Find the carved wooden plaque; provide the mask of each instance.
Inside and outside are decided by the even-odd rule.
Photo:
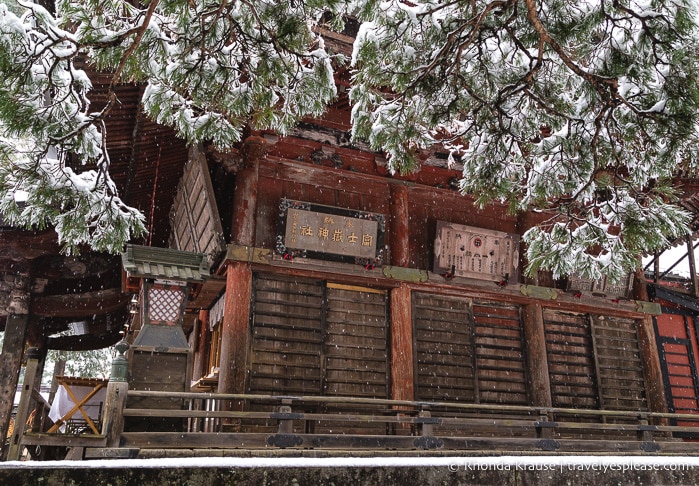
[[[281,227],[278,236],[277,251],[286,257],[298,256],[375,265],[382,264],[384,250],[383,245],[385,222],[384,216],[380,214],[364,212],[283,199],[280,206]]]
[[[519,272],[519,235],[439,221],[437,225],[437,231],[434,250],[435,254],[434,265],[434,272],[462,277],[517,283]]]

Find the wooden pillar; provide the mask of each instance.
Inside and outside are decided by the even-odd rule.
[[[655,251],[653,265],[654,263],[654,277],[653,279],[655,283],[659,283],[660,279],[660,263],[659,259],[660,257],[660,253]]]
[[[390,217],[390,236],[391,264],[395,266],[406,267],[410,267],[409,234],[409,192],[407,186],[400,184],[395,184],[391,186]]]
[[[195,381],[206,375],[209,372],[206,368],[208,363],[209,345],[208,341],[210,332],[209,333],[208,310],[200,310],[198,316],[196,332],[196,339],[194,351],[192,378]]]
[[[414,369],[413,346],[413,330],[411,296],[411,290],[407,285],[403,284],[399,287],[391,290],[390,296],[391,314],[391,326],[390,330],[391,342],[391,382],[392,386],[391,398],[397,400],[414,400]]]
[[[124,417],[123,412],[125,407],[128,390],[128,382],[127,378],[129,366],[125,354],[129,347],[127,341],[122,341],[114,345],[118,353],[112,362],[111,372],[109,381],[107,388],[102,420],[102,428],[101,432],[105,437],[107,447],[118,447],[124,428]]]
[[[231,228],[232,242],[242,245],[255,246],[255,235],[258,183],[258,160],[264,155],[265,147],[265,141],[260,137],[248,137],[243,146],[243,154],[245,158],[244,167],[239,170],[236,175],[235,190],[233,198],[233,218]]]
[[[250,307],[252,296],[252,273],[248,264],[240,262],[233,262],[228,264],[224,314],[221,331],[221,352],[218,393],[244,393],[246,389],[247,361],[250,338]]]
[[[650,411],[663,413],[668,411],[663,382],[659,351],[656,343],[653,319],[652,315],[648,315],[638,321],[638,328],[639,344],[644,371],[648,401]]]
[[[632,296],[635,300],[646,301],[650,301],[647,287],[647,283],[643,269],[640,266],[634,273],[633,277],[632,286],[631,293],[632,291]],[[655,276],[657,277],[657,273]]]
[[[552,402],[551,390],[547,355],[543,316],[543,310],[540,304],[524,305],[523,326],[529,381],[530,405],[540,407],[552,407]]]
[[[699,279],[697,274],[697,270],[693,244],[691,234],[688,234],[686,238],[687,249],[688,253],[688,259],[690,274],[692,285],[693,296],[699,298]]]
[[[227,272],[226,295],[224,306],[224,316],[221,329],[220,367],[218,389],[218,393],[245,393],[246,387],[248,350],[250,341],[250,305],[252,297],[252,272],[248,264],[239,262],[228,263]],[[232,242],[242,245],[255,246],[257,202],[259,179],[258,173],[259,159],[265,155],[266,143],[262,137],[252,136],[246,139],[242,148],[245,166],[236,173],[236,185],[233,201]],[[224,404],[224,408],[231,408],[235,404]]]
[[[19,379],[24,353],[24,348],[29,325],[29,312],[21,314],[11,314],[7,315],[3,347],[0,356],[0,437],[2,437],[2,458],[6,455],[5,441],[9,428],[15,395]],[[29,295],[27,291],[27,300]]]
[[[37,373],[40,379],[40,370],[41,352],[36,348],[29,348],[27,351],[27,361],[25,369],[25,373],[17,413],[15,417],[15,425],[13,433],[10,440],[7,456],[7,460],[11,461],[15,461],[20,459],[22,449],[21,444],[21,439],[25,430],[25,425],[29,416],[32,399],[32,392],[37,381]]]
[[[34,405],[34,409],[37,413],[33,419],[31,431],[36,432],[42,430],[44,418],[47,417],[51,401],[49,402],[42,398],[42,403],[39,403],[37,396],[40,392],[43,374],[44,374],[48,350],[45,346],[40,348],[35,347],[36,352],[35,357],[37,360],[37,368],[32,389],[34,393],[32,397],[32,402]]]
[[[652,315],[647,315],[642,319],[637,321],[639,344],[640,351],[646,385],[648,404],[650,411],[663,413],[668,411],[663,381],[659,349],[657,345],[653,319]],[[650,301],[643,271],[640,267],[634,275],[633,296],[636,300],[645,301]]]
[[[58,359],[54,362],[54,368],[52,374],[52,379],[49,392],[48,402],[53,403],[54,398],[57,392],[59,384],[58,383],[57,376],[63,376],[65,372],[66,361],[66,357],[65,352],[59,351],[58,355]]]

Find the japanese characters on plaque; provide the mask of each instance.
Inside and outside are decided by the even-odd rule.
[[[439,221],[437,225],[437,232],[434,249],[435,254],[434,263],[434,273],[450,274],[455,276],[489,280],[504,281],[515,284],[518,280],[519,264],[519,235]]]
[[[277,239],[277,252],[290,259],[297,256],[348,262],[366,265],[380,265],[383,260],[384,249],[383,244],[385,228],[385,218],[382,214],[371,213],[284,199],[280,202],[280,216],[281,226]]]
[[[604,278],[594,280],[581,277],[575,274],[568,276],[566,289],[570,291],[585,292],[589,292],[593,295],[601,294],[606,295],[627,298],[631,293],[633,285],[633,273],[627,273],[625,277],[619,282],[615,283]]]

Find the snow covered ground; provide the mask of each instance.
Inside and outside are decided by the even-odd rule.
[[[360,457],[307,458],[295,457],[244,458],[234,457],[206,457],[151,459],[127,459],[72,461],[16,461],[0,462],[0,469],[45,468],[49,469],[64,468],[76,469],[83,468],[262,468],[324,468],[339,467],[362,468],[387,467],[444,467],[455,472],[461,470],[529,470],[558,472],[573,471],[621,472],[644,471],[684,471],[699,467],[699,457],[683,456],[499,456],[495,457]]]

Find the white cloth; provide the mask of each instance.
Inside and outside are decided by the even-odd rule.
[[[58,388],[49,412],[49,418],[55,423],[76,406],[75,403],[70,396],[62,384]],[[86,403],[81,407],[93,421],[100,419],[100,413],[106,397],[106,387],[103,387]],[[93,387],[87,386],[69,385],[71,391],[79,401],[92,391]],[[71,419],[77,419],[84,420],[83,414],[78,410],[72,415]]]

